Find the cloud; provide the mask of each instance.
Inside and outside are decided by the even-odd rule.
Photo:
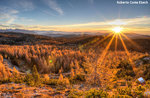
[[[150,17],[143,16],[143,17],[134,18],[128,19],[121,19],[127,23],[127,25],[137,25],[138,23],[138,25],[142,24],[140,25],[146,24],[150,24]]]
[[[112,25],[110,26],[118,25],[127,26],[125,25],[129,26],[130,24],[130,26],[139,25],[144,25],[149,24],[150,26],[150,17],[148,17],[144,16],[144,17],[133,18],[123,19],[118,19],[105,21],[99,22],[93,22],[78,24],[64,25],[57,25],[52,27],[83,27],[87,26],[91,27],[96,26],[108,26]]]
[[[64,13],[60,6],[57,4],[56,0],[44,0],[47,5],[52,9],[54,10],[61,15],[65,14]]]
[[[47,10],[43,10],[41,11],[48,15],[52,16],[56,16],[56,15]]]
[[[18,10],[3,6],[3,8],[1,5],[0,10],[0,22],[4,24],[11,24],[15,22],[29,22],[33,21],[33,19],[29,19],[24,17],[19,17],[18,15],[19,11]]]
[[[33,10],[35,7],[35,6],[32,1],[31,3],[31,0],[19,0],[18,2],[18,0],[14,2],[15,4],[14,3],[15,7],[18,7],[16,8],[21,9],[25,11]]]
[[[20,12],[17,10],[6,7],[0,7],[0,22],[1,22],[9,24],[13,22],[17,17],[17,15],[16,14]]]
[[[112,25],[126,25],[127,23],[126,22],[119,19],[111,21],[107,24]]]
[[[12,17],[7,21],[6,22],[7,24],[11,24],[12,23],[15,21],[16,17]]]
[[[24,17],[18,17],[19,22],[33,22],[34,20],[33,19],[29,19]]]

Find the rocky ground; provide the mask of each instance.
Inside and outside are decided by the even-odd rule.
[[[42,98],[40,97],[45,98],[50,98],[52,97],[57,98],[61,98],[65,96],[65,92],[68,92],[64,90],[64,91],[59,92],[59,90],[57,90],[57,91],[49,86],[37,87],[30,87],[24,84],[19,84],[11,83],[7,83],[9,84],[4,84],[0,85],[0,98]]]

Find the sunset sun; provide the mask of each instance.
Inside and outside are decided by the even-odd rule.
[[[115,27],[111,30],[118,34],[118,33],[122,33],[120,32],[124,29],[121,27]]]

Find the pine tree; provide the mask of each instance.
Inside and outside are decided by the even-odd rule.
[[[40,83],[40,76],[37,70],[36,65],[34,65],[33,68],[32,73],[33,79],[35,83],[35,85],[39,85]]]
[[[7,74],[7,72],[5,67],[0,61],[0,71],[1,75],[0,73],[0,78],[5,79],[8,77]]]
[[[74,70],[75,69],[71,68],[71,78],[74,78],[75,75]]]
[[[3,62],[3,57],[0,53],[0,61]]]
[[[63,76],[64,75],[60,74],[59,79],[61,82],[63,80]]]

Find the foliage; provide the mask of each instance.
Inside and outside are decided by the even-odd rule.
[[[146,64],[145,66],[144,64],[144,70],[143,74],[146,80],[150,80],[150,64]]]
[[[49,80],[45,82],[45,84],[50,85],[57,85],[58,81],[58,79],[49,79]]]
[[[145,87],[144,87],[140,85],[137,87],[135,87],[137,88],[133,90],[133,96],[140,98],[144,98],[144,95]]]
[[[92,90],[87,91],[85,97],[88,98],[106,98],[108,96],[107,92],[106,92],[102,90],[90,89]]]
[[[120,96],[121,95],[125,95],[132,96],[131,88],[127,88],[123,89],[118,88],[117,90]]]
[[[85,81],[85,75],[79,74],[77,74],[74,78],[74,80]]]
[[[31,74],[27,74],[25,78],[25,81],[28,85],[33,86],[34,86],[34,82],[33,77]]]
[[[129,62],[130,61],[121,61],[119,65],[119,66],[116,67],[121,69],[116,73],[116,75],[118,78],[122,78],[125,77],[123,78],[130,76],[130,77],[134,77],[135,75],[135,74],[131,65]]]
[[[113,95],[112,98],[133,98],[131,96],[125,95]]]
[[[114,98],[121,98],[119,97],[123,98],[122,97],[125,98],[131,98],[129,97],[133,98],[132,97],[136,98],[136,97],[140,98],[144,98],[144,94],[145,88],[143,86],[139,85],[139,86],[135,88],[137,89],[125,88],[124,89],[118,88],[117,90],[118,94],[114,96],[116,97]],[[123,97],[123,96],[124,96],[125,97]]]
[[[62,74],[61,73],[57,82],[58,85],[65,86],[66,87],[70,85],[70,82],[68,78],[67,77],[65,78],[64,79]]]
[[[34,65],[32,70],[32,74],[29,74],[29,72],[26,76],[25,80],[28,85],[33,86],[40,86],[42,81],[41,80],[40,76],[35,65]]]
[[[77,90],[75,89],[71,89],[68,95],[69,98],[78,98],[83,96],[84,92],[82,91]]]
[[[3,57],[0,53],[0,62],[3,62]]]
[[[2,45],[4,46],[0,48],[0,52],[6,59],[10,59],[11,63],[20,67],[27,66],[28,66],[28,68],[32,69],[32,68],[35,64],[39,73],[50,73],[50,72],[54,73],[58,73],[61,68],[66,72],[70,71],[71,67],[71,61],[74,64],[76,69],[79,67],[80,69],[80,66],[84,60],[84,56],[88,55],[83,53],[82,53],[79,51],[75,51],[71,48],[61,47],[62,48],[58,47],[49,45],[32,45],[16,46]],[[24,65],[21,63],[18,62],[24,62],[25,65]]]
[[[36,65],[34,65],[32,71],[32,78],[33,76],[34,85],[38,85],[37,86],[41,84],[41,79],[36,67]]]

